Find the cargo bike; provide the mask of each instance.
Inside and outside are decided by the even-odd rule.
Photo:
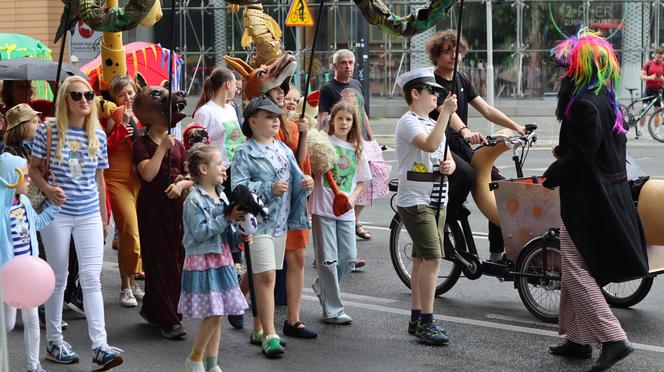
[[[468,217],[472,213],[464,206],[457,216],[448,217],[445,227],[445,247],[436,289],[436,296],[448,292],[462,276],[473,281],[487,274],[505,282],[513,282],[525,307],[537,318],[546,322],[557,322],[560,297],[561,263],[559,229],[561,223],[558,191],[545,188],[541,184],[542,178],[536,176],[523,178],[523,167],[530,149],[536,141],[536,124],[527,124],[524,136],[511,136],[509,129],[487,138],[487,144],[479,146],[475,151],[471,164],[477,175],[472,191],[473,199],[483,214],[494,223],[501,226],[506,254],[504,262],[482,261],[479,257]],[[610,283],[601,289],[610,306],[625,308],[635,305],[646,297],[652,286],[654,277],[664,271],[664,206],[656,200],[664,200],[664,180],[651,180],[629,158],[628,173],[635,203],[639,203],[639,214],[643,222],[648,248],[650,276],[620,283]],[[396,210],[395,193],[391,200],[391,206],[395,213],[390,225],[390,254],[392,263],[401,281],[409,288],[412,265],[412,242]],[[492,182],[490,178],[492,166],[498,157],[511,149],[518,178]],[[398,191],[398,180],[391,180],[390,191]]]

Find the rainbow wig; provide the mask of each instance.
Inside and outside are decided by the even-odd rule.
[[[605,88],[608,93],[613,105],[616,118],[613,128],[616,133],[625,133],[623,118],[616,95],[620,72],[620,67],[612,45],[598,34],[585,27],[580,29],[576,36],[572,36],[558,43],[551,51],[554,57],[566,68],[562,78],[570,80],[574,86],[571,99],[565,108],[564,115],[568,119],[571,115],[571,108],[576,99],[583,93],[590,91],[597,95]]]

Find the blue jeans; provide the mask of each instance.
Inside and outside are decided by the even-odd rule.
[[[314,279],[313,288],[320,301],[323,311],[324,318],[330,318],[340,316],[345,312],[340,296],[340,282],[345,275],[353,270],[356,256],[355,221],[343,221],[317,215],[312,215],[312,231],[315,256],[317,263],[317,275]]]

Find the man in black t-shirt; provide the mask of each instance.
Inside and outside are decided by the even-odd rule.
[[[358,111],[358,118],[361,122],[360,128],[362,136],[365,141],[371,141],[373,138],[367,115],[364,106],[364,97],[361,82],[352,78],[355,66],[355,57],[353,52],[347,49],[339,49],[333,56],[333,64],[335,72],[335,77],[323,85],[320,89],[320,93],[318,119],[319,129],[325,129],[327,126],[327,120],[333,106],[343,99],[353,104]]]
[[[449,178],[449,188],[447,214],[449,219],[455,219],[468,195],[476,177],[475,173],[470,164],[474,152],[469,144],[480,144],[485,142],[485,138],[481,133],[471,131],[468,127],[468,104],[470,104],[488,120],[497,124],[516,131],[521,134],[525,134],[525,128],[519,125],[507,117],[504,113],[489,105],[477,94],[469,78],[461,72],[457,72],[455,77],[456,83],[457,107],[456,115],[451,118],[448,143],[457,167],[456,171]],[[457,39],[455,30],[451,29],[439,32],[427,41],[426,47],[429,57],[435,68],[436,82],[445,88],[439,94],[439,104],[443,103],[448,92],[452,90],[454,69],[454,58]],[[490,261],[502,261],[504,248],[502,233],[499,227],[489,222]],[[468,51],[467,41],[461,38],[459,47],[460,51],[457,62],[460,66],[463,55]],[[504,179],[494,166],[492,173],[492,179]],[[438,113],[434,111],[429,115],[435,119]]]

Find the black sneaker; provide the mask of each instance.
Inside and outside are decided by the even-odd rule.
[[[65,302],[65,306],[72,311],[76,313],[83,318],[87,317],[86,316],[82,300],[76,297],[69,302]]]
[[[415,335],[416,331],[420,324],[420,319],[416,319],[418,320],[414,321],[415,322],[409,321],[408,328],[408,333],[411,335]]]
[[[433,323],[420,323],[420,324],[415,333],[415,336],[419,338],[422,343],[433,346],[441,346],[449,344],[449,338],[445,334],[441,328],[437,326]]]

